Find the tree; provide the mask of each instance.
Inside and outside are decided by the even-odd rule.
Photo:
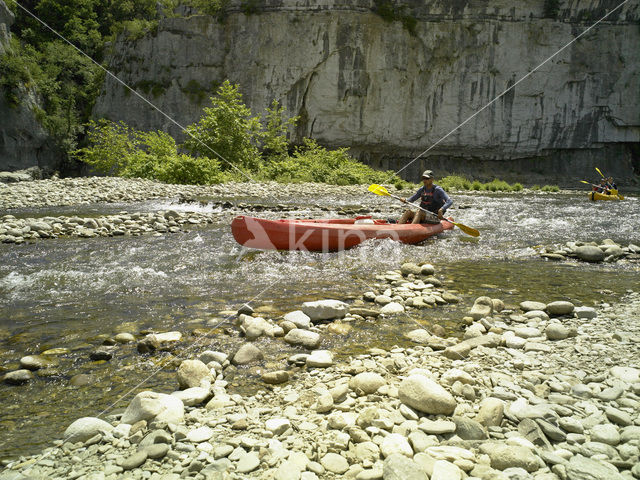
[[[218,89],[216,95],[211,98],[211,107],[204,107],[204,114],[198,122],[187,127],[187,140],[184,146],[195,155],[220,159],[222,168],[226,170],[233,168],[241,170],[254,170],[260,165],[260,155],[255,141],[259,138],[261,128],[259,116],[253,117],[250,110],[242,101],[242,96],[237,86],[226,80]]]
[[[283,120],[284,108],[280,106],[278,101],[274,99],[270,108],[267,108],[267,112],[265,118],[266,123],[264,132],[262,134],[262,139],[263,155],[269,158],[276,159],[287,155],[289,146],[287,135],[289,126],[294,126],[299,118],[298,116]]]

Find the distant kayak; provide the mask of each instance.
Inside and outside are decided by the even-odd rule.
[[[597,192],[589,192],[588,194],[588,198],[593,201],[603,200],[606,201],[617,201],[622,200],[621,196],[617,195],[609,194],[605,194]]]
[[[247,247],[261,249],[323,251],[339,251],[354,247],[366,240],[389,238],[407,244],[415,244],[444,231],[453,229],[454,225],[446,220],[433,224],[395,224],[382,220],[373,220],[369,216],[345,219],[296,220],[290,219],[270,220],[238,215],[231,223],[233,236],[238,243]]]

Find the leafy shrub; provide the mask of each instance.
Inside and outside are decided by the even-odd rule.
[[[235,167],[246,170],[256,170],[260,163],[260,155],[256,143],[260,132],[261,126],[259,117],[253,117],[250,110],[242,101],[242,96],[237,85],[232,85],[227,79],[218,89],[216,96],[211,97],[211,107],[204,107],[204,114],[198,122],[187,127],[188,138],[184,145],[192,154],[208,157],[216,156],[222,160],[221,167],[226,170]]]
[[[93,167],[100,172],[132,178],[141,178],[154,179],[169,183],[192,184],[205,184],[218,183],[226,179],[218,160],[206,157],[195,158],[178,152],[178,148],[173,137],[163,132],[144,132],[138,131],[121,122],[117,123],[102,120],[98,123],[90,122],[88,132],[89,146],[73,152],[77,158]]]
[[[559,192],[560,190],[558,186],[556,185],[544,185],[541,190],[544,192]]]
[[[436,183],[441,186],[446,190],[456,189],[459,190],[470,190],[472,183],[464,177],[457,175],[451,175],[446,177],[444,177]]]
[[[348,155],[346,148],[328,150],[321,146],[313,139],[305,139],[303,146],[297,148],[293,155],[263,165],[260,175],[263,179],[272,180],[284,183],[289,182],[297,183],[304,182],[311,182],[344,185],[397,182],[401,181],[392,171],[384,172],[375,170],[370,167],[359,162]]]

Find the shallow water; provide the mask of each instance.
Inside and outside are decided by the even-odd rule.
[[[0,385],[0,458],[11,458],[40,450],[53,438],[59,438],[67,425],[80,416],[95,416],[126,407],[133,393],[146,389],[170,392],[176,388],[174,362],[163,368],[157,363],[167,355],[149,358],[136,353],[134,345],[121,346],[110,362],[90,362],[88,353],[119,331],[178,330],[189,336],[175,355],[185,358],[207,348],[230,351],[242,342],[220,311],[232,310],[249,301],[271,318],[298,308],[304,300],[324,298],[353,299],[370,289],[377,275],[408,260],[432,262],[448,288],[462,295],[463,303],[378,322],[356,323],[346,336],[324,334],[323,346],[342,354],[358,354],[372,347],[406,344],[402,334],[418,325],[442,324],[452,335],[460,332],[460,320],[478,295],[488,295],[514,305],[525,299],[548,301],[563,299],[590,306],[600,301],[616,301],[627,289],[637,288],[638,264],[595,265],[573,262],[559,264],[539,259],[534,247],[578,240],[586,241],[610,238],[622,244],[640,244],[640,205],[637,197],[619,203],[587,202],[585,194],[455,194],[455,220],[481,230],[480,239],[470,238],[457,229],[414,247],[388,241],[372,241],[346,252],[328,254],[297,252],[249,251],[235,244],[228,225],[237,210],[158,201],[129,205],[100,205],[11,211],[16,216],[74,215],[91,216],[120,212],[178,209],[220,212],[221,222],[184,233],[159,236],[45,240],[21,245],[0,245],[0,369],[7,371],[17,368],[21,357],[54,348],[65,348],[69,351],[59,356],[60,364],[49,377],[38,376],[30,385],[18,387]],[[286,214],[262,211],[263,218],[335,216],[338,209],[353,207],[353,198],[313,198],[309,203],[303,197],[287,202],[297,209]],[[286,357],[296,350],[279,341],[260,340],[259,344],[267,354],[266,368],[286,368]],[[259,367],[238,369],[232,377],[233,388],[245,394],[260,386],[256,381]],[[385,218],[399,215],[401,209],[385,197],[365,197],[364,206],[382,211],[374,216]],[[93,375],[93,383],[82,387],[69,387],[69,378],[80,373]],[[274,204],[273,199],[261,199],[261,203]]]

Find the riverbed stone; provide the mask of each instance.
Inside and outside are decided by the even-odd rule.
[[[470,317],[477,321],[484,317],[487,317],[491,315],[493,311],[493,303],[490,297],[483,296],[477,298],[474,303],[469,313]]]
[[[605,443],[605,444],[615,446],[619,444],[621,438],[617,428],[611,424],[600,424],[593,427],[590,432],[591,441]]]
[[[569,337],[569,329],[563,325],[558,323],[550,323],[545,330],[545,334],[548,340],[553,340],[551,341],[559,340],[563,340]]]
[[[533,301],[524,301],[519,304],[519,305],[521,309],[525,312],[536,310],[544,311],[546,308],[546,304],[541,302]]]
[[[101,419],[94,417],[83,417],[76,420],[68,426],[64,433],[64,437],[65,441],[73,443],[84,442],[98,434],[104,434],[112,431],[114,427],[109,423]]]
[[[175,396],[181,400],[185,406],[195,406],[200,404],[206,401],[210,396],[210,391],[208,388],[198,387],[191,387],[183,390],[172,392],[172,395]]]
[[[202,380],[210,378],[210,370],[201,360],[184,360],[177,369],[177,378],[180,388],[183,389],[201,386]]]
[[[284,337],[285,342],[294,345],[300,345],[306,348],[311,349],[315,349],[320,345],[321,339],[320,335],[318,333],[298,328],[290,330]]]
[[[609,371],[610,375],[618,379],[630,384],[636,383],[640,382],[640,369],[631,367],[621,366],[613,366]]]
[[[32,370],[38,370],[44,368],[52,367],[58,365],[57,359],[50,357],[46,355],[30,355],[20,358],[20,367],[24,369]]]
[[[24,369],[20,369],[18,370],[12,371],[5,374],[2,378],[2,382],[12,385],[22,385],[27,383],[35,378],[34,374],[30,370]]]
[[[283,370],[279,370],[275,371],[262,373],[261,380],[268,384],[274,384],[272,385],[286,383],[290,377],[288,372]]]
[[[383,476],[384,480],[428,480],[427,474],[414,462],[409,458],[401,454],[393,454],[386,458],[383,464]]]
[[[379,388],[387,383],[382,376],[374,372],[362,372],[351,378],[349,382],[349,387],[357,393],[366,395],[368,394],[375,393]]]
[[[603,261],[606,255],[603,250],[598,247],[590,245],[584,245],[576,248],[574,254],[581,260],[594,263]]]
[[[238,461],[236,465],[236,472],[241,473],[249,473],[255,470],[259,467],[260,463],[260,458],[256,452],[250,452],[241,456]]]
[[[575,307],[571,302],[565,301],[556,301],[549,303],[546,307],[546,312],[552,316],[556,316],[569,315],[573,313]]]
[[[568,480],[623,480],[624,478],[612,464],[606,464],[602,462],[588,458],[578,454],[571,458],[566,466],[566,474]]]
[[[260,349],[251,343],[244,343],[238,350],[233,357],[232,362],[235,365],[245,365],[263,360],[264,359],[264,355]]]
[[[528,472],[534,472],[538,470],[540,466],[538,462],[537,458],[531,449],[523,446],[502,444],[503,443],[490,442],[480,445],[480,451],[484,454],[488,455],[491,461],[491,467],[499,470],[503,470],[514,467],[518,468],[522,468]]]
[[[310,317],[300,310],[296,310],[288,313],[283,317],[284,321],[287,321],[292,323],[298,328],[304,329],[308,329],[311,325],[311,321]]]
[[[330,472],[336,474],[342,474],[346,472],[349,468],[349,464],[347,460],[342,456],[336,453],[330,452],[323,456],[320,462],[325,469]]]
[[[457,403],[453,396],[440,385],[436,382],[422,375],[413,374],[402,381],[399,387],[399,397],[402,402],[415,409],[424,413],[450,415],[455,410]]]
[[[397,302],[393,301],[385,305],[380,309],[380,313],[383,315],[392,315],[404,312],[405,311],[405,307],[401,304]]]
[[[121,418],[122,423],[133,424],[141,420],[151,421],[152,420],[174,424],[178,424],[182,422],[184,418],[184,404],[180,399],[171,395],[149,391],[144,391],[136,395],[123,414]]]
[[[319,301],[304,302],[302,308],[302,312],[308,316],[311,320],[313,322],[338,318],[342,318],[349,312],[349,306],[344,302],[337,300],[317,300]]]
[[[331,351],[327,350],[314,350],[306,359],[306,365],[309,367],[325,368],[329,367],[333,365],[333,355]]]

